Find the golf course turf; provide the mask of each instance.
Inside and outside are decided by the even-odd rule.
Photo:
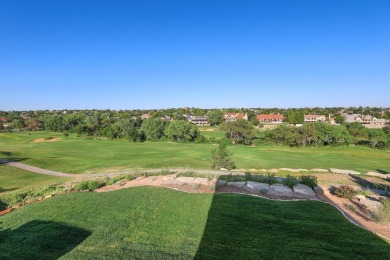
[[[262,258],[283,259],[319,258],[340,259],[385,259],[390,257],[390,245],[379,237],[350,223],[333,207],[324,203],[313,201],[275,201],[237,194],[190,194],[164,188],[138,187],[103,193],[76,193],[59,196],[23,207],[0,218],[0,258],[33,258],[40,255],[50,259],[59,257],[84,259],[119,258],[157,259],[161,258],[198,259],[212,258],[225,259],[258,259]]]
[[[112,171],[133,168],[173,168],[178,167],[198,169],[210,169],[211,152],[216,146],[212,144],[204,144],[165,142],[154,142],[134,143],[123,140],[90,140],[72,135],[65,137],[59,133],[45,132],[25,132],[21,133],[0,133],[0,157],[4,159],[19,161],[42,168],[70,173],[92,173],[102,171]],[[375,171],[382,173],[390,172],[390,152],[360,146],[338,147],[320,147],[292,148],[284,146],[267,146],[251,147],[239,145],[234,145],[227,148],[233,153],[233,158],[238,168],[250,169],[291,168],[303,168],[307,169],[316,168],[337,168],[354,170],[362,172]],[[47,137],[61,137],[61,141],[53,142],[31,143],[32,140]]]

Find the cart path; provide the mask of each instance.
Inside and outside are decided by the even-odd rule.
[[[146,169],[138,169],[122,171],[113,172],[105,173],[81,174],[73,174],[60,172],[44,169],[37,167],[18,162],[12,162],[4,160],[0,160],[0,164],[11,166],[28,171],[40,174],[61,177],[73,177],[71,178],[80,177],[101,177],[118,175],[123,174],[130,174],[139,172],[156,173],[166,170],[178,173],[182,173],[190,171],[195,173],[208,174],[225,175],[231,173],[230,171],[206,170],[193,169],[183,168],[172,168],[166,169],[168,168]],[[244,174],[243,172],[235,171],[234,170],[234,174]]]

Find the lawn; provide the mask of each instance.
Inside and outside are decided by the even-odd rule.
[[[210,169],[211,150],[217,145],[207,144],[181,143],[169,142],[154,142],[134,143],[122,140],[90,140],[72,135],[65,137],[59,133],[41,132],[26,132],[22,133],[0,133],[0,158],[16,160],[35,166],[53,170],[71,173],[96,172],[107,170],[111,171],[129,168],[163,168],[184,167],[200,169]],[[228,148],[231,152],[238,168],[250,169],[275,168],[336,168],[356,170],[361,172],[374,171],[385,173],[390,172],[390,152],[358,146],[343,147],[301,148],[293,148],[282,146],[268,146],[252,147],[236,145]],[[62,137],[62,141],[42,143],[31,143],[32,140],[49,136]]]
[[[49,176],[33,173],[26,171],[13,167],[0,164],[0,193],[10,191],[16,190],[24,188],[31,188],[36,186],[40,186],[56,184],[62,183],[68,180],[68,178],[60,177]]]
[[[327,204],[311,201],[281,202],[234,194],[191,194],[163,188],[139,187],[104,193],[76,193],[58,196],[44,201],[23,207],[0,218],[0,259],[24,258],[29,259],[41,257],[45,258],[84,259],[135,259],[190,259],[194,257],[198,259],[299,259],[316,258],[343,259],[388,259],[390,255],[390,245],[377,236],[350,223],[333,207]]]
[[[225,132],[220,130],[220,128],[216,127],[208,126],[210,127],[202,127],[200,126],[198,127],[202,135],[209,138],[212,137],[218,139],[225,137]]]

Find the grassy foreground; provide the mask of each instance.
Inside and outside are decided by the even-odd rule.
[[[105,170],[113,171],[128,168],[162,168],[185,167],[200,169],[208,169],[210,165],[211,150],[217,146],[210,144],[178,143],[170,142],[155,142],[133,143],[121,140],[88,140],[73,135],[66,137],[58,133],[42,132],[25,132],[21,133],[0,133],[0,158],[15,160],[43,168],[71,173],[94,172]],[[361,172],[374,171],[385,173],[390,172],[390,152],[357,146],[346,147],[294,148],[278,146],[249,147],[236,145],[228,148],[233,154],[237,167],[246,169],[279,168],[285,167],[292,168],[336,168],[356,170]],[[63,138],[57,142],[31,143],[32,140],[49,136]]]
[[[50,185],[59,184],[64,182],[68,180],[68,178],[43,175],[30,172],[26,171],[13,167],[0,164],[0,193],[5,192],[12,191],[24,188],[39,187],[46,185]]]
[[[304,258],[361,259],[388,259],[390,255],[390,245],[375,235],[350,223],[333,206],[313,201],[289,202],[273,201],[235,194],[190,194],[162,188],[140,187],[105,193],[77,193],[59,196],[21,208],[0,218],[0,259],[21,258],[28,259],[40,257],[48,258],[91,259],[132,259],[159,259],[163,258],[190,259],[194,257],[198,259],[212,258],[223,259],[300,259]]]

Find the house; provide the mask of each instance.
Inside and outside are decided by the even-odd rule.
[[[188,121],[198,126],[208,126],[210,125],[208,121],[208,117],[206,116],[198,116],[188,115],[187,118]]]
[[[345,122],[346,123],[351,123],[358,122],[360,123],[364,120],[360,117],[362,116],[358,114],[344,114]]]
[[[0,118],[0,121],[4,122],[8,122],[10,120],[7,118]]]
[[[148,113],[143,114],[141,116],[141,120],[144,120],[150,118],[150,114]]]
[[[236,113],[234,112],[232,113],[225,113],[224,116],[224,120],[228,122],[233,122],[238,120],[239,119],[240,119],[248,120],[248,118],[247,114]]]
[[[278,113],[279,114],[261,114],[257,115],[257,119],[260,123],[271,124],[278,124],[283,122],[284,118],[284,116]]]
[[[304,115],[304,122],[306,123],[321,122],[325,122],[326,120],[326,116],[324,115],[314,115],[310,114],[308,115]]]
[[[370,115],[356,114],[344,114],[346,124],[347,123],[351,123],[358,122],[365,126],[369,128],[380,128],[385,126],[388,122],[388,120],[384,119],[379,119],[375,117]]]

